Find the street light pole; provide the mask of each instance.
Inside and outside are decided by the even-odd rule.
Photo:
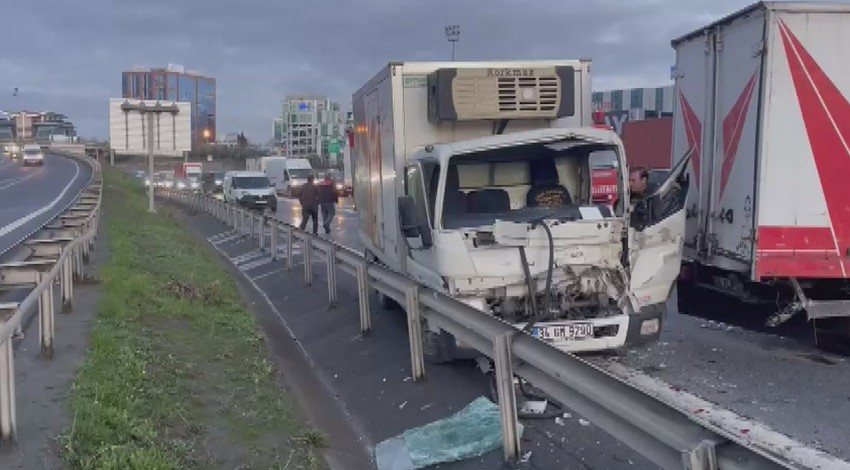
[[[140,101],[139,104],[132,104],[126,100],[121,105],[121,110],[128,114],[131,111],[139,112],[142,116],[147,118],[147,146],[148,168],[148,187],[149,205],[148,210],[151,214],[156,212],[154,204],[154,162],[153,147],[154,143],[153,132],[153,118],[154,114],[168,113],[175,117],[179,112],[179,108],[175,102],[169,105],[163,105],[158,101],[153,105],[145,105],[144,101]]]
[[[449,25],[445,27],[445,33],[447,40],[451,43],[452,47],[452,53],[451,60],[455,62],[455,45],[459,40],[460,32],[460,25]]]

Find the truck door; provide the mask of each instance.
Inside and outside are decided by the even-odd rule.
[[[633,209],[630,222],[628,247],[630,278],[630,288],[638,302],[637,308],[666,301],[672,285],[679,273],[680,269],[685,229],[685,205],[690,184],[689,163],[696,150],[692,148],[678,161],[663,184],[659,186],[655,192],[637,203]]]
[[[706,233],[706,258],[711,264],[728,269],[744,271],[750,268],[754,235],[753,198],[755,186],[755,175],[758,134],[758,116],[765,21],[764,10],[758,10],[719,27],[715,33],[714,110],[715,130],[713,134],[713,164],[711,168]]]
[[[676,65],[671,75],[675,82],[672,156],[674,160],[693,147],[694,151],[688,171],[692,188],[686,200],[686,222],[684,248],[686,257],[694,259],[698,257],[703,241],[699,234],[704,233],[705,217],[708,205],[708,194],[704,180],[709,180],[706,168],[710,164],[712,152],[711,137],[713,114],[711,103],[714,63],[714,37],[711,33],[688,39],[675,45],[676,55]]]
[[[426,189],[436,187],[430,183],[433,178],[439,178],[439,165],[431,162],[418,162],[406,166],[404,172],[404,194],[412,198],[416,206],[417,218],[421,221],[419,230],[432,232],[434,224],[434,203],[436,195]],[[423,243],[423,236],[410,237],[403,233],[406,238],[407,255],[406,266],[408,274],[415,280],[435,289],[441,289],[443,281],[440,276],[436,273],[434,249],[432,245]]]

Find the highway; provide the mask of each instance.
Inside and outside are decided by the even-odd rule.
[[[850,424],[832,417],[850,415],[850,394],[846,387],[846,377],[850,376],[850,361],[818,350],[802,335],[788,337],[678,313],[674,297],[660,343],[629,349],[612,354],[584,356],[588,360],[605,368],[623,365],[724,406],[741,415],[753,418],[800,441],[845,459],[850,457]],[[278,326],[283,337],[291,331],[352,416],[368,436],[372,445],[414,426],[418,426],[456,411],[475,397],[487,393],[487,381],[472,363],[426,367],[429,375],[426,384],[409,384],[409,366],[406,324],[403,313],[380,311],[375,300],[371,303],[375,333],[371,339],[359,339],[357,331],[356,284],[346,275],[338,275],[340,305],[329,313],[325,306],[323,258],[315,260],[313,295],[305,295],[301,272],[283,273],[279,263],[264,263],[261,257],[243,256],[253,250],[240,241],[217,242],[217,248],[228,257],[262,290],[287,324]],[[524,450],[533,452],[532,468],[625,468],[655,468],[651,463],[587,422],[569,414],[563,418],[526,421]],[[357,236],[357,216],[349,201],[340,204],[329,239],[363,252]],[[294,200],[279,199],[278,217],[295,225],[300,223],[300,208]],[[207,234],[215,241],[214,227],[206,226]],[[466,468],[461,463],[444,468]]]
[[[25,167],[18,161],[13,161],[6,156],[0,157],[0,256],[5,254],[21,241],[48,222],[73,201],[92,176],[90,168],[73,160],[53,155],[46,154],[44,167]]]

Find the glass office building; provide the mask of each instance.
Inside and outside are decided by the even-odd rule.
[[[192,113],[190,121],[194,145],[216,142],[216,83],[214,78],[204,76],[194,72],[184,70],[182,66],[169,64],[167,68],[155,68],[148,70],[138,70],[122,72],[122,97],[137,99],[190,102]]]

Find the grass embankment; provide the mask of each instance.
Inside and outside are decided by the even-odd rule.
[[[252,314],[243,308],[236,285],[203,244],[199,244],[165,207],[156,216],[146,213],[146,199],[139,184],[116,172],[107,172],[105,183],[103,227],[109,247],[109,259],[100,271],[102,293],[87,358],[77,374],[71,400],[73,423],[63,435],[63,455],[72,468],[100,469],[265,468],[311,469],[325,467],[318,448],[324,443],[321,435],[305,427],[294,416],[293,405],[279,386],[277,370],[267,358],[267,348]]]

